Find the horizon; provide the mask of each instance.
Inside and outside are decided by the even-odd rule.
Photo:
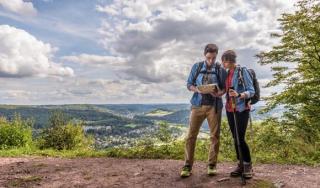
[[[50,103],[46,104],[3,104],[5,103],[0,104],[1,107],[1,105],[16,106],[54,106],[71,105],[167,105],[191,105],[189,102],[185,103],[170,103],[165,102],[161,103],[73,103],[49,104]],[[252,106],[264,106],[266,105],[261,103],[264,103],[263,100],[262,100]]]

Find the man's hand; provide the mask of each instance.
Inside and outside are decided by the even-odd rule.
[[[198,94],[202,94],[202,92],[196,87],[195,86],[196,90],[195,92],[200,93]]]
[[[220,97],[225,94],[225,92],[223,89],[222,91],[218,91],[210,93],[213,97]]]
[[[209,93],[214,97],[219,97],[222,96],[218,93],[220,92],[211,92],[213,93]]]
[[[194,92],[196,92],[200,94],[201,94],[201,92],[197,87],[192,85],[191,87],[190,85],[190,90]]]

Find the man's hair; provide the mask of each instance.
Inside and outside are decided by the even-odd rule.
[[[218,46],[215,44],[207,44],[204,49],[204,55],[206,55],[208,53],[218,53]]]
[[[221,60],[224,61],[229,61],[235,63],[236,61],[236,57],[237,57],[235,52],[232,50],[229,50],[225,51],[221,57]]]

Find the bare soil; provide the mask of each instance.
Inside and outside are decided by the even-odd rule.
[[[206,176],[206,164],[202,162],[196,162],[193,169],[193,173],[191,177],[182,179],[179,174],[184,161],[170,160],[123,159],[109,158],[78,158],[74,159],[58,158],[32,157],[24,158],[0,158],[0,187],[97,187],[134,188],[147,187],[168,188],[172,187],[176,188],[197,187],[241,187],[241,182],[240,178],[230,178],[229,173],[236,164],[232,163],[222,163],[218,164],[218,174],[212,177]],[[313,188],[320,187],[320,167],[314,167],[294,165],[261,164],[253,166],[255,175],[253,179],[247,181],[246,187],[274,187]]]

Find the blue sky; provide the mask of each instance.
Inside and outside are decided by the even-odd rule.
[[[254,55],[261,51],[269,49],[278,42],[268,36],[273,32],[280,32],[277,18],[284,12],[290,12],[294,11],[293,1],[285,0],[256,1],[246,0],[219,0],[215,1],[203,0],[196,1],[182,0],[156,0],[152,1],[142,0],[131,1],[125,0],[106,1],[102,0],[0,0],[0,83],[2,87],[0,91],[0,104],[51,104],[86,103],[188,103],[191,93],[186,89],[185,82],[191,67],[194,63],[203,59],[202,51],[206,43],[216,43],[220,49],[220,53],[228,49],[234,49],[238,55],[238,62],[243,65],[255,69],[262,85],[273,77],[269,67],[262,67],[257,64]],[[263,95],[268,95],[280,88],[263,89]]]

